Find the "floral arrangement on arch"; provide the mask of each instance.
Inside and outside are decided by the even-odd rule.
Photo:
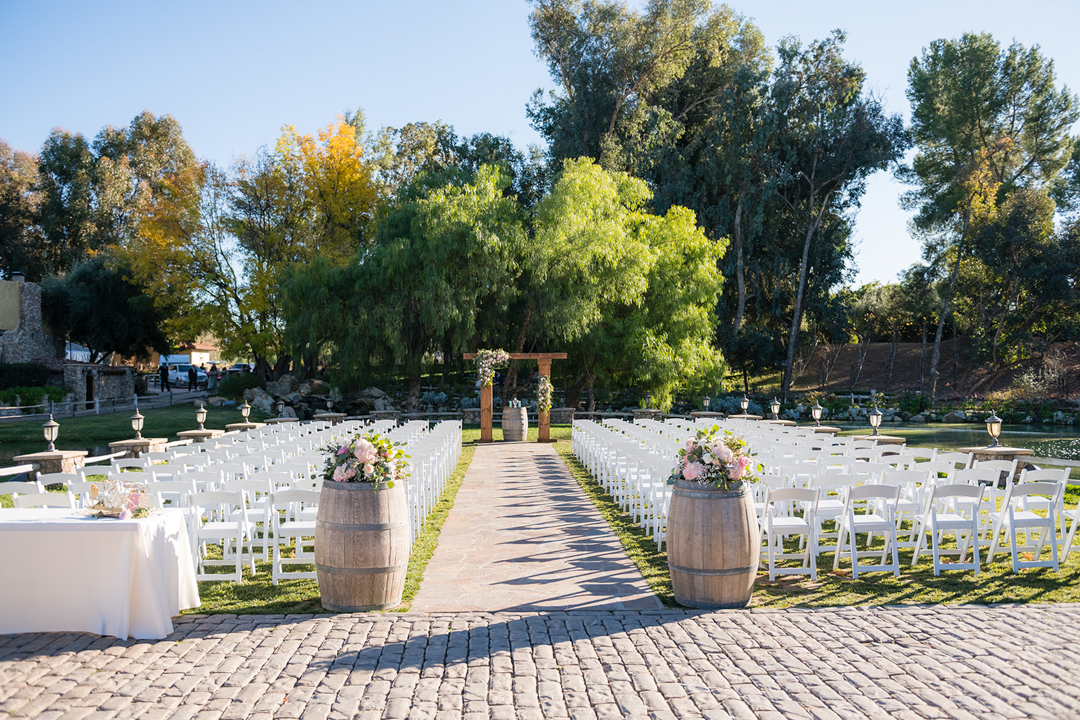
[[[537,390],[537,404],[539,412],[545,412],[550,410],[552,406],[553,396],[553,387],[547,375],[541,375]]]
[[[377,490],[380,484],[388,488],[393,487],[395,479],[407,480],[407,474],[404,470],[405,460],[408,456],[400,449],[401,443],[395,443],[377,433],[368,433],[364,435],[357,434],[352,441],[345,445],[326,447],[329,453],[324,472],[324,479],[339,482],[365,482],[375,484]]]
[[[492,385],[495,373],[495,368],[506,364],[511,359],[509,354],[501,349],[490,350],[488,349],[478,350],[475,360],[482,387]]]
[[[679,479],[717,487],[726,490],[731,482],[753,482],[757,480],[749,470],[753,463],[752,458],[746,453],[746,442],[729,431],[724,431],[721,435],[719,426],[715,425],[699,430],[694,438],[687,440],[685,448],[679,450],[679,458],[667,484],[672,485]]]

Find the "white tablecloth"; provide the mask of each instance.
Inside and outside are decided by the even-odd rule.
[[[184,609],[198,607],[200,601],[185,518],[180,510],[163,510],[149,518],[134,520],[90,518],[65,509],[0,509],[0,633],[82,631],[123,638],[160,639],[172,632],[171,618]]]

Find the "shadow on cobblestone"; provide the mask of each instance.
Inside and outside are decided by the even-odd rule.
[[[184,616],[174,634],[164,641],[123,641],[83,634],[30,634],[0,637],[0,712],[19,717],[138,718],[330,718],[334,720],[420,718],[871,718],[912,717],[992,720],[1031,717],[1064,719],[1080,717],[1079,604],[983,607],[864,607],[829,610],[589,612],[530,614],[373,614],[298,616]]]

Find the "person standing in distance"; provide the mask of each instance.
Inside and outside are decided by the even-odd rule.
[[[169,379],[168,366],[164,363],[162,363],[159,368],[160,382],[162,392],[171,390]]]

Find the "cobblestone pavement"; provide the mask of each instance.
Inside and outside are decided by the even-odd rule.
[[[389,718],[779,718],[943,718],[993,720],[1004,718],[1080,718],[1080,605],[987,607],[900,607],[794,611],[687,611],[421,615],[367,614],[328,616],[190,616],[181,618],[175,633],[164,641],[124,641],[83,634],[28,634],[0,637],[0,712],[14,718],[82,719],[143,718],[362,720]]]
[[[622,545],[550,445],[534,443],[479,445],[440,533],[438,545],[424,573],[420,589],[411,606],[412,612],[472,612],[660,609],[662,605],[625,552]]]

